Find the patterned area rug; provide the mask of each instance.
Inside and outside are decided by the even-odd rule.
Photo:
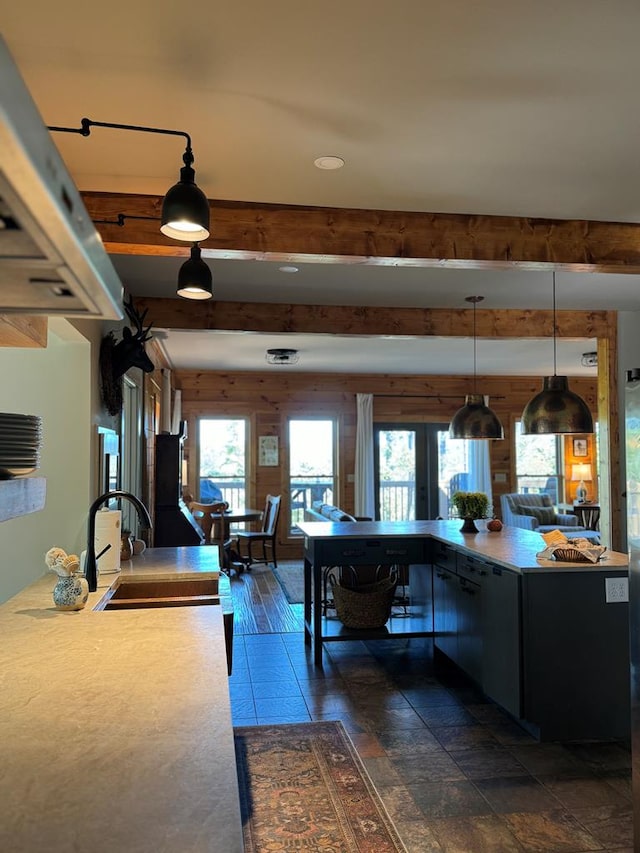
[[[293,851],[305,853],[407,853],[340,721],[235,728],[236,753],[243,823],[245,853],[267,853],[273,851]]]
[[[272,567],[272,571],[290,604],[298,604],[304,602],[304,571],[302,563],[289,565],[281,564],[277,567]]]

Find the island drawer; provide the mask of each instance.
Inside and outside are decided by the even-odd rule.
[[[482,578],[487,576],[491,570],[491,565],[483,560],[473,556],[458,552],[457,557],[456,569],[458,574],[477,583],[481,582]]]
[[[356,538],[347,540],[323,541],[316,546],[315,562],[325,566],[332,565],[367,565],[371,564],[382,565],[399,565],[420,564],[428,561],[428,543],[427,539],[408,538],[372,537],[370,538]]]
[[[433,564],[455,571],[456,569],[456,553],[455,549],[445,543],[438,540],[433,540],[432,545],[432,560]]]

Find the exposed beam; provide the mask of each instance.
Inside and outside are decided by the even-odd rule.
[[[437,309],[343,306],[296,305],[266,303],[218,302],[193,302],[177,298],[135,298],[137,310],[148,309],[148,318],[156,328],[176,329],[233,330],[274,333],[294,332],[357,335],[471,336],[473,332],[473,311],[469,309]],[[551,337],[553,333],[553,312],[541,310],[504,309],[500,310],[476,309],[477,336],[488,338],[522,338]],[[616,312],[596,311],[557,311],[557,334],[562,337],[597,338],[608,336],[616,321]]]
[[[211,237],[201,245],[204,257],[289,261],[433,267],[548,269],[627,273],[640,273],[640,224],[518,217],[348,209],[211,200]],[[152,217],[158,220],[126,218],[124,226],[96,224],[109,253],[187,257],[190,248],[167,239],[158,232],[162,197],[112,193],[83,192],[82,196],[93,221],[115,221],[119,212],[129,217]]]

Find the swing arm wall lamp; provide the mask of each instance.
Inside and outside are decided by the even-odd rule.
[[[79,128],[56,126],[48,126],[48,131],[72,133],[85,137],[90,135],[92,127],[99,127],[176,136],[185,138],[186,144],[179,182],[169,189],[163,200],[161,232],[170,238],[191,242],[199,242],[209,237],[209,203],[204,193],[195,185],[195,172],[192,166],[194,159],[190,135],[184,131],[127,124],[95,121],[85,117],[81,119]]]

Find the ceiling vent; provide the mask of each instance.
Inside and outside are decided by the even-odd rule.
[[[270,364],[296,364],[299,360],[299,354],[297,349],[276,348],[267,350],[266,355],[266,361]]]

